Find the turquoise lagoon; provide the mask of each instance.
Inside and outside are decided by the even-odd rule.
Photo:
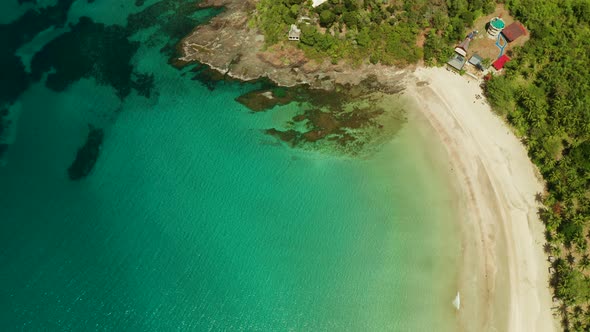
[[[0,330],[17,330],[238,331],[455,331],[456,317],[451,302],[456,292],[460,249],[455,198],[442,148],[428,132],[428,128],[410,108],[407,122],[394,138],[366,157],[354,158],[290,148],[264,133],[264,129],[280,125],[294,105],[254,114],[233,99],[255,88],[257,84],[217,83],[213,91],[192,78],[188,69],[180,71],[167,64],[168,56],[161,51],[171,37],[156,24],[134,31],[132,38],[141,44],[130,61],[135,71],[153,75],[153,88],[148,98],[135,91],[120,99],[115,88],[90,75],[72,82],[59,92],[46,86],[45,77],[31,82],[10,106],[9,144],[0,169],[0,282]],[[122,10],[130,15],[160,3],[151,0],[141,6],[119,5],[120,1],[97,1],[91,4],[78,0],[68,7],[69,21],[85,16],[106,24],[125,24]],[[70,181],[66,172],[87,135],[89,123],[104,128],[105,136],[99,158],[91,174],[81,181]],[[58,33],[46,33],[20,48],[17,53],[25,63]],[[209,14],[202,11],[189,15],[197,23]],[[66,26],[50,29],[62,33],[72,29]],[[16,0],[7,7],[18,14]],[[176,19],[167,9],[168,20]]]

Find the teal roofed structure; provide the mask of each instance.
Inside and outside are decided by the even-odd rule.
[[[505,25],[505,23],[501,18],[497,18],[497,17],[490,21],[490,25],[494,28],[499,29],[504,29]]]
[[[489,36],[492,37],[496,37],[505,27],[505,23],[502,19],[498,17],[494,17],[488,24],[487,31]]]

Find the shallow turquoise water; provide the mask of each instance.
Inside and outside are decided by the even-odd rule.
[[[41,82],[32,84],[11,107],[12,112],[20,111],[13,139],[0,170],[0,282],[0,330],[133,330],[362,331],[440,331],[456,329],[452,305],[459,250],[452,191],[445,177],[445,165],[415,120],[411,120],[396,138],[371,157],[360,160],[292,150],[261,132],[284,119],[280,109],[254,115],[233,100],[254,86],[222,83],[212,91],[170,66],[160,50],[166,38],[152,28],[135,36],[143,42],[132,63],[137,70],[154,74],[155,88],[150,99],[133,93],[121,102],[112,86],[98,85],[93,77],[81,79],[62,92],[51,91]],[[86,136],[88,122],[105,128],[105,139],[98,162],[90,176],[79,182],[69,181],[66,171]],[[107,24],[120,22],[121,10],[137,10],[131,6],[118,7],[117,15],[107,18],[106,6],[98,10],[89,5],[87,15]],[[74,2],[72,15],[81,15],[85,1]]]

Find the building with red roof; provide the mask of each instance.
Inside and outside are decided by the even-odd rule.
[[[510,59],[507,55],[504,54],[493,63],[492,66],[497,70],[501,70],[504,66]]]
[[[526,30],[523,25],[519,22],[514,22],[503,29],[501,33],[502,33],[505,38],[508,42],[511,42],[522,36],[526,34]]]

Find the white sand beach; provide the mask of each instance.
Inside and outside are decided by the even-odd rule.
[[[461,309],[458,313],[462,331],[559,331],[558,321],[551,314],[551,295],[548,286],[548,263],[542,250],[544,228],[536,213],[535,194],[543,191],[543,185],[522,144],[503,121],[493,113],[484,98],[475,98],[483,93],[478,82],[440,68],[418,68],[408,80],[406,94],[415,99],[418,106],[445,145],[450,159],[452,171],[456,176],[462,196],[462,214],[463,260],[459,289],[461,293]]]

